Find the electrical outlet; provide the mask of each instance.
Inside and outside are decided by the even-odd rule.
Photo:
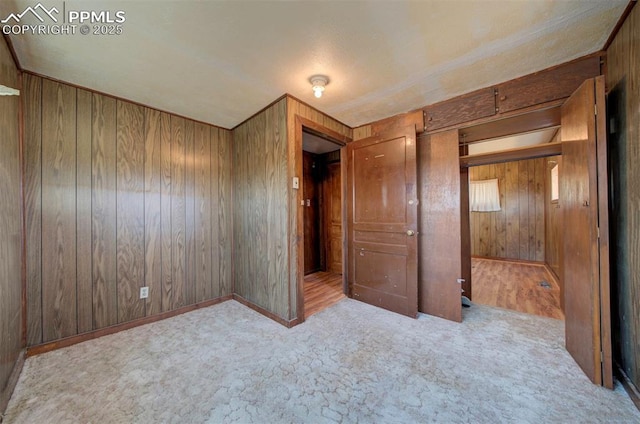
[[[148,298],[149,294],[149,287],[144,286],[146,287],[140,287],[140,299],[144,299]]]

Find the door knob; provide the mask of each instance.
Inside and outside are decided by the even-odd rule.
[[[406,232],[407,236],[414,236],[415,234],[416,233],[412,230],[407,230]]]

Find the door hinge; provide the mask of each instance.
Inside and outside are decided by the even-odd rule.
[[[596,117],[597,115],[597,104],[594,104],[594,113]]]
[[[602,350],[600,353],[600,362],[603,363],[604,361],[604,356]]]
[[[600,239],[600,230],[598,226],[597,229],[597,238]]]

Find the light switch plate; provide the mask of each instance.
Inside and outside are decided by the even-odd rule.
[[[293,189],[299,189],[299,178],[297,177],[293,177]]]

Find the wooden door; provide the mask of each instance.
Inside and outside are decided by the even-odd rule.
[[[329,272],[342,274],[342,214],[341,199],[342,195],[341,176],[341,167],[340,162],[335,162],[327,164],[323,184],[324,214],[325,247],[326,269]]]
[[[561,111],[561,134],[563,161],[562,174],[560,178],[560,201],[563,212],[564,241],[563,254],[563,280],[565,288],[565,316],[566,348],[590,379],[595,383],[612,388],[612,360],[611,356],[609,288],[607,190],[604,90],[604,82],[602,76],[584,82],[563,105]]]
[[[461,302],[462,250],[461,229],[461,177],[459,163],[458,130],[453,130],[422,137],[418,140],[421,220],[419,296],[421,312],[458,322],[462,321]]]
[[[347,236],[348,248],[347,257],[348,269],[347,278],[350,296],[361,301],[412,317],[417,317],[417,206],[416,179],[416,144],[414,125],[347,144]]]
[[[320,237],[320,233],[319,192],[318,176],[319,170],[319,161],[317,156],[308,152],[303,152],[303,190],[304,212],[304,273],[305,275],[321,270]]]

